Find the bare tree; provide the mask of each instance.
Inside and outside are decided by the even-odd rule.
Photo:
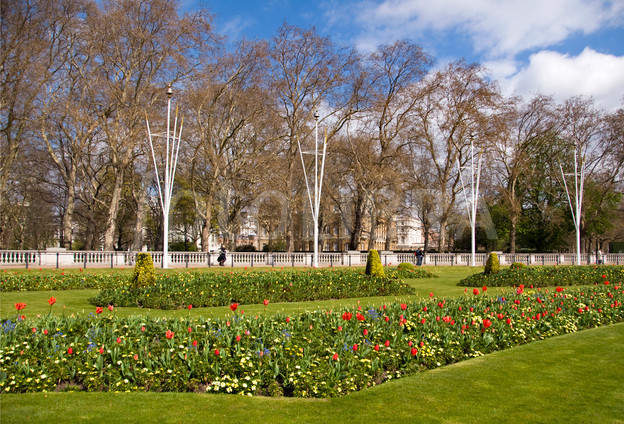
[[[519,183],[522,179],[527,180],[531,177],[532,158],[539,148],[539,144],[548,140],[547,135],[558,131],[555,116],[555,106],[552,98],[540,95],[522,104],[513,103],[509,105],[508,112],[501,114],[499,129],[494,135],[494,141],[490,156],[496,164],[492,167],[498,172],[501,183],[501,190],[509,206],[509,217],[510,221],[509,236],[510,253],[516,253],[516,237],[518,220],[522,211],[522,196],[517,192],[520,190]]]
[[[415,114],[413,140],[414,154],[426,156],[428,166],[420,172],[429,173],[438,191],[438,199],[440,203],[439,230],[439,250],[444,252],[447,247],[447,225],[456,204],[457,196],[461,189],[458,165],[463,167],[469,158],[470,140],[471,134],[475,134],[474,142],[478,150],[492,137],[492,116],[497,109],[500,96],[496,86],[486,78],[483,68],[460,61],[450,64],[427,79],[421,87],[421,100]]]
[[[2,231],[6,190],[13,166],[21,147],[25,145],[36,129],[32,121],[37,117],[38,97],[54,76],[65,64],[68,47],[65,35],[72,13],[64,14],[64,9],[74,9],[78,3],[70,1],[62,3],[39,0],[15,0],[10,5],[3,2],[0,11],[0,101],[0,234]]]
[[[99,64],[98,78],[92,82],[98,85],[99,90],[97,99],[100,123],[110,158],[110,166],[114,176],[104,237],[104,248],[109,250],[113,248],[117,222],[125,180],[125,172],[142,152],[136,147],[146,139],[145,128],[145,110],[162,105],[166,85],[179,80],[192,70],[193,51],[203,52],[203,43],[211,37],[210,18],[202,12],[179,18],[175,3],[167,0],[156,0],[148,2],[138,2],[131,0],[121,0],[114,2],[105,2],[103,9],[89,18],[92,37],[89,41],[95,46],[96,59]]]
[[[279,136],[282,142],[278,155],[285,170],[285,180],[281,186],[288,203],[286,222],[286,239],[288,252],[294,250],[294,225],[293,218],[296,205],[297,192],[300,187],[296,174],[300,162],[298,150],[298,140],[305,146],[313,139],[312,134],[314,127],[314,112],[320,109],[326,111],[318,124],[331,126],[328,132],[328,139],[337,133],[353,110],[353,85],[358,81],[351,78],[356,59],[356,55],[352,48],[343,48],[334,46],[330,39],[319,35],[314,28],[306,30],[284,24],[269,43],[269,54],[270,62],[268,73],[270,88],[273,99],[273,110],[281,122]]]

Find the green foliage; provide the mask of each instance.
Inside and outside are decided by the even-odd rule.
[[[359,296],[363,297],[413,294],[414,290],[397,277],[385,278],[365,276],[360,269],[311,269],[304,271],[278,271],[270,270],[233,273],[227,272],[215,273],[190,272],[159,275],[154,286],[137,289],[132,286],[121,286],[104,290],[89,300],[95,306],[136,306],[155,309],[176,309],[185,308],[189,305],[197,307],[225,306],[233,302],[245,304],[261,304],[265,298],[273,303],[282,302],[296,302],[329,299],[341,299]]]
[[[500,264],[498,256],[495,252],[491,252],[486,262],[485,269],[485,273],[486,275],[499,273],[500,268]]]
[[[411,263],[405,262],[398,264],[397,268],[401,270],[415,270],[415,266]]]
[[[408,267],[403,268],[399,266],[396,269],[390,268],[385,269],[385,273],[388,278],[415,279],[413,278],[438,278],[439,276],[429,271],[423,269],[419,267],[418,268],[414,267],[411,269]]]
[[[137,254],[136,262],[134,270],[134,274],[130,285],[132,288],[139,289],[145,287],[155,286],[156,277],[152,258],[149,253],[142,252]]]
[[[511,290],[500,294],[509,300],[503,303],[498,296],[464,296],[454,299],[429,298],[386,304],[382,307],[359,308],[355,305],[330,311],[318,310],[292,315],[245,315],[239,309],[223,319],[163,319],[141,316],[122,318],[113,314],[99,315],[92,313],[69,317],[11,318],[4,322],[0,348],[3,360],[0,364],[0,394],[63,390],[67,388],[89,391],[150,391],[227,393],[249,395],[307,397],[336,397],[382,383],[389,380],[550,337],[585,329],[624,321],[624,308],[610,306],[624,301],[624,293],[604,284],[588,290],[584,288],[566,288],[565,297],[554,290],[528,291],[524,294]],[[557,311],[544,311],[544,305],[551,305],[556,299]],[[471,309],[496,313],[477,317]],[[457,328],[460,323],[471,322],[462,333]]]
[[[377,250],[370,250],[367,259],[365,274],[378,277],[384,277],[384,271],[379,254]]]
[[[106,273],[93,273],[81,270],[77,272],[53,271],[3,272],[0,273],[0,292],[25,291],[67,290],[86,289],[102,289],[112,287],[116,287],[127,283],[128,279],[128,275],[122,275],[118,272]]]
[[[611,284],[620,284],[624,282],[624,266],[604,265],[590,265],[586,266],[536,266],[514,269],[503,269],[499,273],[487,275],[483,273],[475,274],[459,281],[458,285],[463,286],[476,287],[487,286],[494,287],[517,286],[521,284],[528,287],[568,286],[575,285],[601,285],[607,282]]]
[[[242,245],[236,246],[235,251],[238,252],[253,252],[257,251],[256,247],[252,244],[248,244],[246,245]]]
[[[510,268],[513,269],[519,269],[524,268],[527,266],[523,263],[519,262],[515,262],[511,264]]]

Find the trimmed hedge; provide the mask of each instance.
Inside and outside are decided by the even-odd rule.
[[[586,266],[542,266],[504,269],[496,274],[487,275],[483,273],[475,274],[459,281],[458,286],[479,287],[486,286],[490,287],[515,286],[522,284],[527,287],[565,286],[603,284],[607,282],[614,284],[624,282],[624,266],[604,265],[590,265]]]
[[[496,253],[495,252],[491,252],[487,260],[484,273],[489,275],[490,274],[495,274],[499,272],[500,268],[500,264],[499,259]]]
[[[377,250],[370,250],[367,258],[367,262],[365,272],[365,274],[377,277],[384,277],[384,271],[379,254]]]
[[[134,270],[133,278],[131,284],[133,288],[138,289],[144,287],[153,286],[155,285],[156,277],[152,257],[149,253],[138,253]]]
[[[358,296],[364,297],[414,294],[414,289],[395,276],[387,278],[372,277],[364,275],[361,270],[345,269],[338,270],[324,269],[311,269],[304,271],[261,271],[230,273],[208,273],[194,272],[158,275],[155,286],[136,289],[129,284],[103,290],[89,301],[92,305],[101,306],[138,307],[160,309],[181,309],[189,306],[198,307],[226,306],[232,303],[253,304],[262,304],[265,298],[271,302],[293,302],[332,299],[342,299]]]

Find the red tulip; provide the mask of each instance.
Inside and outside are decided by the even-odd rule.
[[[113,305],[108,305],[108,310],[112,312],[114,308]]]
[[[236,303],[232,303],[230,306],[230,308],[232,312],[236,311],[237,307],[238,309],[238,304]]]
[[[142,332],[145,332],[146,329],[145,326],[142,326],[141,329]]]
[[[102,346],[99,350],[99,353],[102,354],[104,353],[104,350]]]
[[[366,336],[368,335],[368,330],[366,329],[363,330],[363,335]]]
[[[214,354],[215,352],[215,356],[219,356],[220,354],[220,353],[219,349],[215,349]]]
[[[197,340],[193,340],[192,344],[195,348],[197,345]]]
[[[103,311],[104,310],[100,307],[96,307],[96,314],[98,314],[98,315],[102,313]]]
[[[414,356],[418,353],[418,349],[416,348],[412,348],[411,351],[411,355]]]
[[[189,310],[193,309],[192,308],[192,304],[189,304],[187,308]]]
[[[490,327],[492,323],[491,322],[489,319],[485,319],[484,318],[483,323],[484,328],[486,328]]]
[[[187,327],[189,328],[187,329],[189,333],[192,332],[192,328],[191,327]]]
[[[486,292],[487,291],[487,287],[485,286],[483,286],[482,289],[483,292]]]
[[[46,335],[48,334],[48,330],[46,329],[44,329],[43,334]]]
[[[356,344],[354,344],[352,348],[352,349],[354,352],[358,350],[358,345]]]
[[[378,351],[380,347],[379,344],[377,344],[374,346],[374,350],[377,351]]]
[[[338,353],[334,353],[333,357],[331,358],[335,361],[336,361],[340,358],[339,357]]]
[[[50,297],[48,301],[49,305],[51,306],[56,302],[56,298],[54,297]]]
[[[122,339],[118,337],[116,340],[116,343],[119,344],[120,344],[122,340],[120,340]]]
[[[18,302],[20,303],[15,303],[15,309],[18,311],[22,310],[26,307],[26,303]]]
[[[270,301],[268,299],[264,299],[263,303],[265,307],[269,304]]]
[[[174,336],[174,332],[170,331],[172,330],[167,330],[165,335],[167,339],[172,339]]]
[[[401,303],[400,308],[401,306],[401,310],[406,310],[407,306],[405,303]]]
[[[73,350],[70,346],[67,351],[68,355],[69,355],[73,354]]]
[[[473,294],[476,295],[480,294],[479,293],[479,292],[478,288],[474,288],[473,290]]]
[[[342,314],[342,319],[347,321],[352,319],[353,314],[349,312],[346,312]]]
[[[387,348],[388,346],[389,348],[390,344],[389,340],[386,340],[384,344]]]

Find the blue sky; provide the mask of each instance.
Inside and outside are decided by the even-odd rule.
[[[363,52],[404,37],[419,44],[437,60],[438,65],[460,58],[486,65],[506,95],[516,94],[527,96],[536,92],[552,95],[559,101],[575,95],[592,96],[598,105],[611,110],[624,106],[624,0],[342,0],[301,1],[297,0],[182,0],[184,9],[192,9],[203,3],[214,15],[216,31],[231,38],[271,38],[284,21],[305,28],[315,26],[320,33],[331,37],[334,42],[354,45]]]

